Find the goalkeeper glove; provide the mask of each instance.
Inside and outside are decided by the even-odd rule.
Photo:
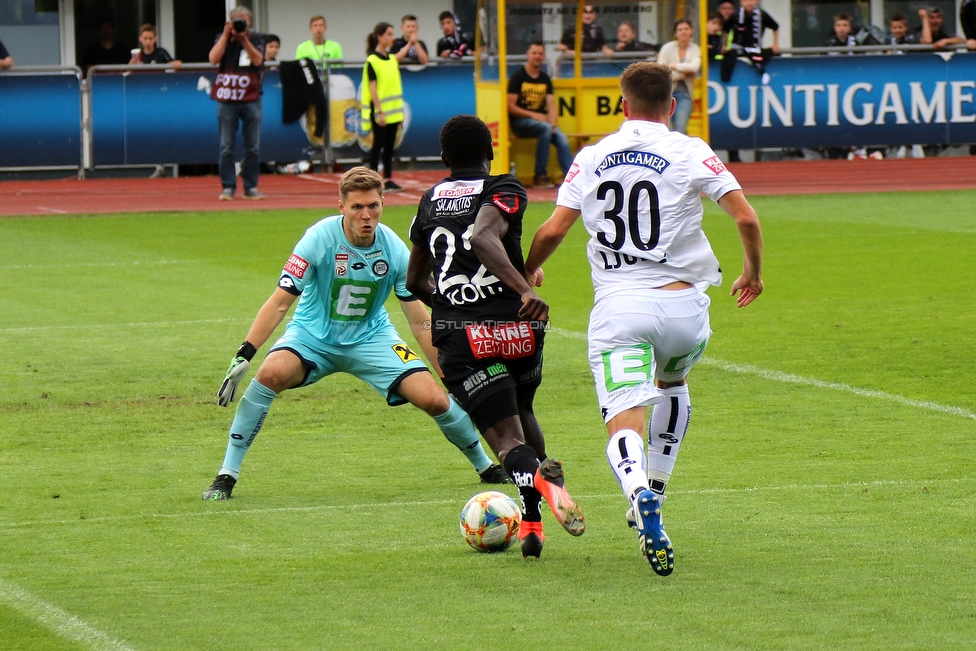
[[[250,362],[256,352],[256,348],[246,340],[238,350],[228,369],[218,392],[218,402],[220,406],[226,407],[235,399],[237,388],[249,368]]]

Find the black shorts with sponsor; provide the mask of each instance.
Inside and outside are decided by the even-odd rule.
[[[514,354],[518,357],[513,357],[510,348],[503,351],[501,347],[488,351],[465,330],[453,331],[438,342],[438,361],[445,376],[444,383],[466,411],[470,413],[488,399],[502,391],[514,391],[519,394],[529,391],[533,392],[541,384],[545,330],[541,327],[531,327],[532,343],[528,348],[523,341]]]

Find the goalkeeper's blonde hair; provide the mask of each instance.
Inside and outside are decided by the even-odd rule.
[[[339,186],[340,197],[344,203],[349,192],[377,190],[380,196],[383,197],[383,179],[377,172],[368,168],[362,166],[358,166],[346,171],[340,179]]]

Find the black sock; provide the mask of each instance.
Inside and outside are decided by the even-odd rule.
[[[534,486],[534,475],[540,464],[538,456],[532,447],[522,444],[509,451],[504,462],[505,469],[518,488],[522,505],[522,519],[528,522],[541,522],[541,496]]]

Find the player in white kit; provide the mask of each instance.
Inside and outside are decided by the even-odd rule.
[[[735,179],[705,142],[667,129],[674,107],[669,69],[658,64],[643,62],[628,66],[620,81],[626,120],[617,132],[580,151],[559,190],[556,209],[535,235],[524,269],[531,284],[541,280],[540,266],[552,254],[581,214],[590,239],[586,246],[596,298],[588,330],[589,357],[598,399],[610,437],[607,459],[633,509],[627,514],[638,531],[641,550],[657,574],[668,575],[673,571],[674,553],[660,516],[665,490],[692,411],[686,376],[704,352],[710,335],[707,285],[721,285],[721,268],[702,229],[703,208],[700,195],[707,195],[735,219],[744,251],[743,272],[730,288],[740,307],[750,304],[764,290],[761,278],[762,237],[758,218]],[[650,450],[645,456],[644,433]]]

